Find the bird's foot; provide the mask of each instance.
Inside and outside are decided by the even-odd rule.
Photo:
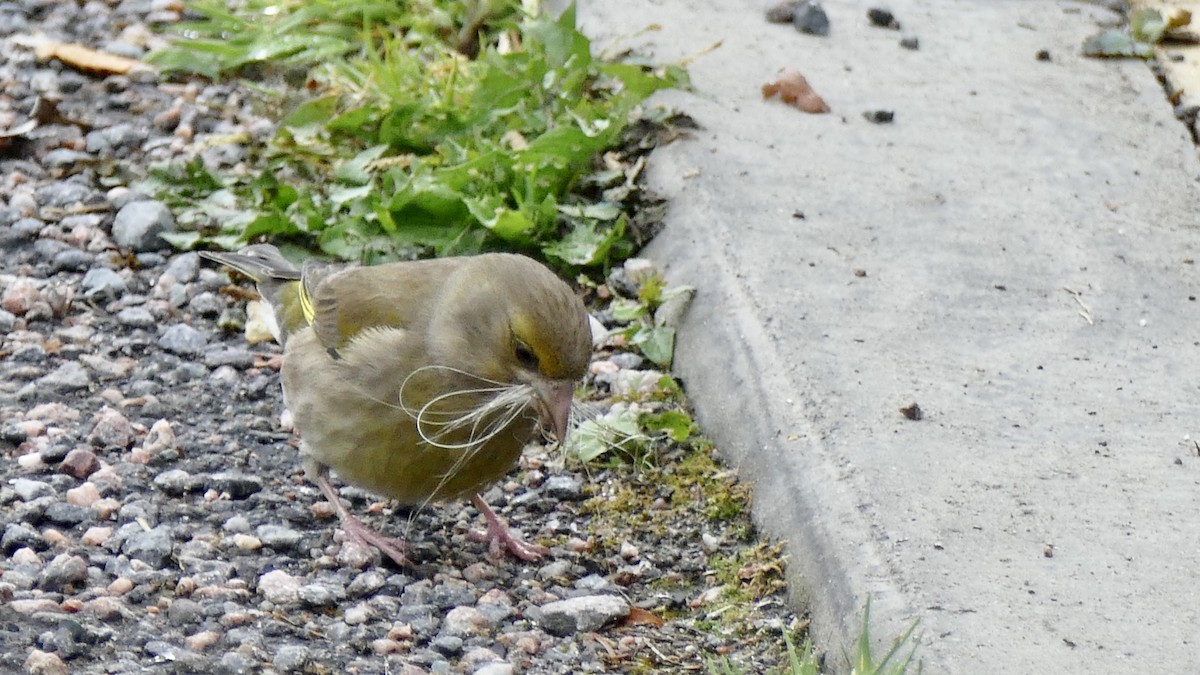
[[[368,526],[352,515],[347,513],[341,520],[341,526],[346,535],[365,546],[376,549],[402,567],[407,566],[409,562],[404,554],[407,543],[404,539],[389,537]]]
[[[487,542],[492,556],[499,557],[503,548],[521,560],[530,561],[535,561],[549,553],[549,549],[543,546],[526,541],[510,529],[505,521],[493,511],[478,493],[472,499],[472,503],[481,511],[487,522],[487,531],[472,531],[467,535],[474,541]]]
[[[350,513],[341,502],[340,496],[329,482],[326,469],[323,467],[317,472],[316,481],[323,494],[333,506],[339,518],[342,528],[346,535],[365,546],[376,549],[402,567],[407,566],[409,563],[403,551],[408,545],[403,539],[389,537],[366,525]]]

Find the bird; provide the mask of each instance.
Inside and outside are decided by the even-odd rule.
[[[486,519],[487,531],[470,533],[473,540],[486,542],[493,557],[506,550],[522,560],[535,561],[550,551],[515,534],[484,500],[479,492],[505,475],[517,461],[525,445],[544,431],[562,443],[567,435],[575,387],[588,367],[592,345],[588,313],[578,295],[545,265],[518,253],[492,253],[361,266],[340,266],[309,259],[300,268],[270,244],[253,244],[235,253],[204,251],[200,255],[252,277],[270,310],[269,328],[283,348],[281,383],[284,403],[292,415],[306,474],[334,507],[346,535],[406,566],[405,541],[371,529],[347,510],[330,480],[331,469],[344,481],[414,508],[467,496]]]

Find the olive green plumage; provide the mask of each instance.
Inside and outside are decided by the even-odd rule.
[[[562,438],[566,431],[573,387],[586,371],[591,347],[589,322],[584,306],[569,286],[541,264],[520,255],[494,254],[343,268],[309,263],[301,271],[271,246],[255,245],[236,253],[203,254],[256,279],[262,297],[271,305],[285,352],[281,375],[285,403],[292,414],[310,476],[317,477],[328,466],[346,481],[410,505],[473,494],[506,474],[541,425]]]

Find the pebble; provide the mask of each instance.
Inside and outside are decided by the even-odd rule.
[[[386,582],[386,580],[382,573],[375,570],[367,570],[357,575],[350,583],[347,587],[347,594],[351,597],[359,598],[371,595],[383,588]]]
[[[37,550],[43,550],[48,547],[48,543],[41,533],[22,523],[10,523],[5,528],[4,534],[0,539],[0,545],[7,553],[23,547],[27,547]]]
[[[256,551],[263,547],[260,539],[252,535],[242,534],[234,534],[231,538],[233,544],[239,549],[246,552],[251,552]]]
[[[259,577],[257,584],[257,590],[265,599],[278,606],[287,606],[299,602],[300,580],[281,570],[274,570]]]
[[[262,481],[259,477],[233,472],[220,472],[210,476],[208,482],[211,487],[221,492],[228,493],[232,499],[244,499],[262,490]]]
[[[185,645],[188,649],[196,651],[203,651],[208,649],[217,644],[221,638],[221,634],[215,631],[209,630],[205,630],[187,637],[184,642]]]
[[[30,675],[65,675],[69,672],[66,664],[58,655],[41,651],[34,648],[24,662],[25,671]]]
[[[303,646],[297,645],[284,645],[277,650],[272,661],[272,666],[281,673],[290,673],[301,672],[309,661],[309,654],[308,649]]]
[[[158,419],[151,427],[143,443],[143,449],[152,456],[178,449],[178,443],[171,423],[164,419]]]
[[[32,549],[27,547],[18,549],[11,554],[10,561],[16,565],[26,565],[34,567],[40,567],[42,563],[40,556]]]
[[[542,627],[553,635],[566,636],[578,632],[586,632],[598,630],[606,624],[621,619],[628,615],[630,608],[629,603],[620,596],[612,595],[593,595],[572,598],[549,603],[540,607]]]
[[[273,525],[269,524],[258,527],[256,532],[263,545],[271,547],[279,551],[292,550],[296,549],[303,539],[303,535],[296,530],[280,525]]]
[[[298,590],[298,597],[303,604],[313,608],[332,607],[345,598],[345,590],[341,587],[326,583],[303,584]]]
[[[435,638],[430,644],[433,649],[446,656],[454,656],[458,654],[462,651],[464,643],[463,638],[456,636],[446,635]]]
[[[74,361],[68,361],[46,375],[38,379],[36,383],[38,389],[47,390],[61,394],[87,389],[91,384],[91,378],[82,365]]]
[[[64,553],[56,556],[42,571],[39,576],[38,585],[40,589],[57,592],[62,592],[72,585],[87,580],[87,564],[82,557],[69,555]]]
[[[344,568],[361,570],[380,561],[381,555],[379,551],[372,547],[365,546],[353,540],[343,542],[336,556],[337,563]]]
[[[132,445],[137,434],[128,418],[120,412],[106,405],[92,417],[92,428],[88,435],[88,441],[94,446],[102,448],[115,448],[126,449]]]
[[[80,539],[80,543],[86,546],[102,546],[111,536],[114,529],[110,527],[94,526],[86,530]]]
[[[548,478],[542,485],[542,490],[546,496],[552,499],[564,501],[573,501],[582,498],[582,485],[580,481],[573,476],[565,475],[556,475]]]
[[[208,342],[206,336],[194,328],[185,324],[176,324],[169,327],[158,340],[158,345],[168,352],[185,356],[194,355],[200,353]]]
[[[122,545],[122,552],[131,557],[145,562],[157,567],[161,567],[169,561],[173,548],[173,540],[168,530],[163,525],[147,531],[141,531],[127,538]]]
[[[156,476],[153,481],[154,487],[171,496],[179,497],[200,487],[200,482],[193,479],[192,475],[183,469],[172,469],[163,472]]]
[[[796,30],[802,33],[820,36],[827,36],[830,32],[830,21],[823,7],[817,2],[811,0],[797,7],[793,13],[792,22]]]
[[[115,271],[101,267],[89,269],[80,282],[85,298],[95,301],[102,301],[115,300],[128,290],[127,282]]]
[[[67,490],[66,495],[67,504],[83,507],[90,507],[95,503],[101,499],[99,490],[94,483],[86,482],[76,487]]]
[[[157,321],[147,308],[139,307],[129,307],[122,309],[117,313],[116,318],[117,322],[124,326],[134,328],[149,328],[156,325]]]
[[[150,200],[129,202],[119,209],[112,224],[112,237],[118,245],[138,252],[156,250],[168,246],[161,234],[175,231],[176,224],[169,208],[161,202]]]
[[[485,635],[489,632],[492,623],[485,614],[475,607],[462,606],[451,609],[442,620],[441,634],[462,637],[469,637]]]
[[[15,493],[22,501],[29,502],[44,497],[51,497],[56,495],[56,491],[50,484],[43,481],[21,478],[17,478],[10,482]]]
[[[371,609],[365,604],[359,604],[346,609],[343,615],[343,621],[348,625],[361,625],[367,622],[371,617]]]
[[[513,675],[515,672],[514,666],[506,662],[500,662],[494,661],[481,664],[473,671],[473,675]]]

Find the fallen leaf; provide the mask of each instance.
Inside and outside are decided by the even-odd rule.
[[[1082,48],[1084,55],[1092,57],[1132,57],[1149,58],[1153,53],[1153,49],[1150,44],[1138,42],[1130,35],[1119,29],[1110,29],[1099,34],[1089,37],[1084,43]]]
[[[654,627],[661,627],[665,623],[663,619],[650,611],[636,607],[632,607],[628,615],[624,618],[623,623],[626,625],[650,625]]]
[[[818,94],[814,91],[800,72],[794,68],[788,67],[783,69],[778,79],[762,86],[762,94],[764,99],[768,99],[778,94],[783,102],[809,113],[825,113],[830,111],[829,107]]]
[[[1182,8],[1173,8],[1168,11],[1166,18],[1166,30],[1169,31],[1189,25],[1193,16],[1189,10]]]
[[[141,61],[95,50],[76,43],[46,42],[35,47],[35,55],[40,60],[56,59],[71,67],[84,72],[103,75],[125,74],[135,67],[141,65]]]

